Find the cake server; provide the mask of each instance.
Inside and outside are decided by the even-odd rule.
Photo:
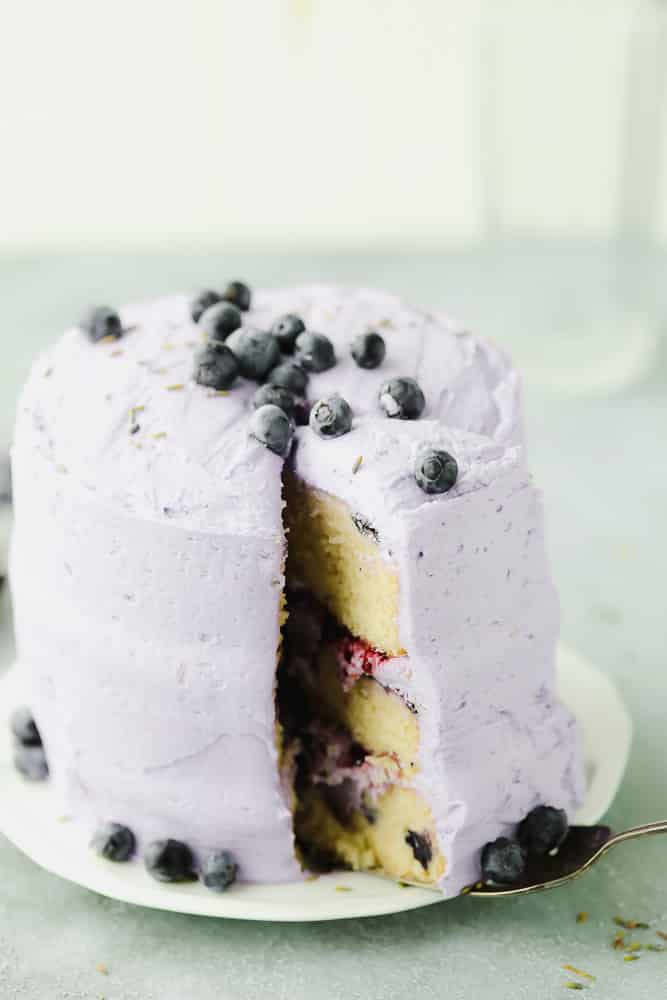
[[[571,826],[568,834],[557,852],[539,857],[530,857],[523,876],[519,881],[510,885],[494,885],[478,883],[464,890],[464,894],[481,897],[493,897],[518,895],[557,887],[584,874],[613,848],[628,841],[667,832],[667,819],[633,827],[615,835],[607,825]]]

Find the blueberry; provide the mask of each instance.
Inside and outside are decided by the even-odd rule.
[[[266,380],[273,385],[282,386],[292,392],[297,396],[304,396],[308,381],[308,375],[304,368],[295,362],[291,361],[284,361],[271,370]]]
[[[250,309],[252,295],[250,289],[245,283],[238,281],[232,281],[227,286],[222,295],[222,299],[233,304],[241,311],[246,311]]]
[[[81,327],[87,334],[91,341],[97,342],[107,337],[118,339],[122,336],[123,330],[120,318],[116,311],[106,306],[98,306],[90,309],[81,321]]]
[[[308,426],[310,415],[312,408],[312,402],[302,397],[298,397],[296,401],[293,417],[294,421],[297,426]]]
[[[423,411],[425,406],[424,394],[416,381],[409,377],[397,377],[384,382],[380,389],[379,396],[380,405],[388,417],[403,419],[417,419]]]
[[[236,881],[238,866],[231,853],[221,849],[212,853],[205,858],[201,868],[201,880],[206,887],[216,892],[224,892]]]
[[[304,331],[297,336],[295,344],[295,358],[307,371],[316,372],[325,371],[333,367],[336,363],[335,351],[332,343],[325,335],[308,331]]]
[[[258,388],[253,397],[253,407],[256,409],[267,404],[272,404],[278,407],[289,416],[293,418],[297,402],[297,397],[290,390],[283,387],[266,383]]]
[[[12,714],[10,720],[10,727],[16,742],[23,747],[38,747],[42,746],[42,740],[33,717],[28,708],[18,708]]]
[[[229,389],[241,370],[237,358],[227,346],[216,341],[211,341],[197,353],[195,366],[194,379],[198,384],[218,390]]]
[[[455,459],[446,451],[428,447],[419,450],[415,464],[415,476],[418,486],[425,492],[431,494],[439,494],[444,493],[451,489],[457,481],[458,473],[458,465]]]
[[[357,336],[352,343],[351,348],[351,354],[358,366],[364,369],[373,369],[378,367],[384,360],[386,353],[386,346],[383,338],[377,332],[367,332]]]
[[[199,319],[199,325],[203,331],[211,340],[224,342],[228,336],[242,325],[242,318],[240,310],[229,302],[219,302],[204,310]]]
[[[320,437],[333,438],[341,436],[350,431],[352,424],[352,411],[348,403],[338,393],[314,403],[310,413],[309,425]]]
[[[282,351],[289,354],[293,353],[296,339],[306,329],[303,320],[298,316],[294,314],[287,314],[278,318],[272,325],[271,330],[277,340]]]
[[[215,304],[220,302],[222,298],[219,292],[208,289],[200,291],[190,302],[190,314],[193,321],[198,322],[205,311]]]
[[[280,351],[277,341],[271,333],[251,327],[241,327],[229,336],[226,342],[228,347],[236,356],[239,363],[241,374],[246,378],[258,381],[263,379],[278,363],[280,356]]]
[[[526,862],[526,853],[523,847],[517,842],[504,837],[500,837],[494,841],[486,844],[481,853],[481,868],[483,881],[490,885],[512,885],[520,879],[524,871]]]
[[[250,435],[264,445],[271,451],[284,458],[288,455],[292,442],[295,428],[292,419],[278,406],[268,403],[255,410],[250,420]]]
[[[157,880],[163,882],[186,882],[195,880],[193,855],[189,847],[184,843],[170,839],[152,842],[148,845],[144,857],[145,866],[150,875]]]
[[[568,824],[567,815],[564,810],[544,805],[540,805],[532,810],[518,826],[518,839],[520,843],[530,854],[543,855],[559,847],[567,835],[568,831]]]
[[[126,862],[134,855],[136,848],[136,841],[134,835],[130,829],[120,824],[112,822],[107,822],[97,829],[91,842],[91,848],[99,855],[108,860],[116,862]]]
[[[42,746],[28,747],[19,745],[15,750],[14,757],[14,764],[17,770],[27,779],[33,781],[43,781],[49,776],[49,769],[44,750]]]
[[[343,767],[360,767],[364,762],[369,753],[363,745],[356,741],[352,741],[345,751],[344,750],[338,762],[338,766]]]
[[[412,850],[414,857],[422,866],[426,872],[433,855],[431,843],[429,835],[425,833],[420,834],[412,830],[408,830],[405,836],[405,841]]]

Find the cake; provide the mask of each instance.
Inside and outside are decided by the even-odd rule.
[[[19,660],[51,783],[64,811],[93,837],[117,823],[105,854],[144,857],[166,879],[183,868],[201,872],[221,853],[243,882],[286,882],[327,868],[348,867],[455,894],[478,879],[486,845],[517,845],[519,823],[536,809],[570,818],[583,797],[583,772],[576,725],[555,694],[555,658],[560,613],[545,551],[541,497],[527,472],[517,375],[501,351],[443,318],[414,309],[387,293],[322,285],[253,292],[238,282],[225,294],[183,295],[95,313],[69,331],[35,363],[19,403],[12,457],[15,512],[11,570]]]

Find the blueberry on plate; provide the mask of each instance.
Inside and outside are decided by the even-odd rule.
[[[191,849],[184,843],[173,839],[151,842],[145,851],[144,860],[145,866],[149,874],[158,881],[174,883],[193,881],[197,879],[194,870],[194,860]]]
[[[278,341],[281,351],[288,354],[293,353],[296,339],[306,328],[304,322],[298,315],[292,314],[285,314],[277,319],[271,327],[271,331]]]
[[[233,304],[241,311],[249,311],[252,297],[251,289],[244,283],[240,281],[232,281],[227,286],[222,294],[222,299]]]
[[[224,892],[237,880],[238,866],[232,854],[224,849],[209,854],[204,860],[201,869],[201,880],[206,887],[216,892]]]
[[[81,321],[81,328],[85,331],[92,342],[97,342],[107,337],[118,339],[122,336],[123,330],[119,314],[107,305],[90,308]]]
[[[387,380],[381,387],[379,394],[379,404],[389,418],[409,419],[417,419],[423,412],[425,405],[425,397],[418,383],[412,377],[398,377]]]
[[[455,485],[458,475],[458,465],[455,459],[447,451],[429,447],[418,450],[415,466],[415,478],[419,487],[428,494],[439,494],[447,492]]]
[[[335,438],[343,435],[350,431],[352,424],[352,411],[347,401],[337,394],[335,394],[315,403],[310,412],[309,422],[310,426],[321,438]]]
[[[518,840],[530,855],[544,855],[556,849],[561,845],[568,833],[568,823],[566,811],[546,805],[540,805],[532,810],[518,826]]]
[[[275,405],[285,412],[289,417],[293,417],[297,402],[297,397],[289,389],[268,383],[266,383],[257,389],[253,397],[253,407],[256,409],[264,405],[269,404]]]
[[[116,862],[126,862],[134,855],[136,848],[136,841],[134,835],[130,829],[120,824],[112,822],[108,822],[100,826],[95,833],[91,842],[91,848],[100,856],[108,860]]]
[[[229,389],[241,371],[237,358],[227,346],[217,341],[211,341],[200,350],[196,356],[194,378],[198,384],[217,390]]]
[[[241,374],[248,379],[262,381],[277,364],[280,358],[280,350],[276,339],[271,333],[251,327],[241,327],[232,333],[227,339],[226,344],[235,355],[239,363]]]
[[[500,837],[494,841],[486,844],[481,853],[481,864],[482,880],[489,885],[508,886],[516,883],[524,873],[526,862],[526,853],[523,847],[517,842],[504,837]]]
[[[236,330],[242,326],[242,318],[240,310],[229,302],[218,302],[209,307],[201,314],[198,324],[202,330],[211,340],[223,342]]]
[[[281,409],[277,406],[269,403],[261,406],[253,412],[250,423],[250,436],[257,440],[268,449],[281,457],[286,458],[290,450],[295,430],[294,424],[290,417]]]
[[[15,709],[10,718],[10,728],[16,742],[23,747],[38,747],[42,746],[42,740],[31,712],[25,707]]]
[[[333,343],[325,335],[305,330],[297,336],[295,343],[295,358],[302,367],[311,372],[323,372],[335,366],[336,360]]]
[[[284,361],[271,370],[267,377],[267,381],[273,385],[281,386],[291,391],[297,396],[304,396],[308,381],[308,375],[304,368],[300,365],[293,361]]]
[[[220,293],[210,289],[203,289],[190,301],[190,314],[193,321],[198,322],[205,311],[222,300]]]
[[[358,366],[364,369],[375,369],[382,363],[386,355],[386,347],[384,339],[376,332],[366,332],[357,336],[352,343],[351,348],[351,355]]]
[[[19,773],[28,780],[37,782],[47,780],[49,773],[49,769],[45,753],[43,747],[39,746],[24,746],[18,745],[15,750],[14,755],[14,764]]]

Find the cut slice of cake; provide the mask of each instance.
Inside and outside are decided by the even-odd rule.
[[[510,829],[539,802],[571,810],[581,792],[581,775],[573,722],[555,700],[552,688],[558,609],[544,554],[541,502],[530,482],[519,446],[500,446],[478,435],[452,430],[424,419],[394,431],[395,422],[363,429],[331,445],[330,471],[321,473],[317,487],[287,475],[288,581],[314,595],[331,618],[309,660],[292,641],[287,644],[284,668],[295,674],[306,701],[306,741],[297,756],[300,797],[295,815],[298,842],[359,869],[380,869],[398,879],[458,888],[479,876],[479,847]],[[416,441],[437,445],[458,456],[459,480],[446,496],[425,497],[412,478],[404,475]],[[311,441],[296,455],[305,476]],[[355,474],[351,459],[358,447],[365,462]],[[333,475],[338,477],[337,496],[330,493]],[[341,489],[342,469],[348,468],[348,480]],[[335,748],[322,758],[322,745]],[[364,481],[363,466],[373,474]]]
[[[225,888],[234,880],[285,881],[328,866],[374,871],[453,894],[479,877],[481,848],[500,836],[514,837],[518,823],[539,804],[572,814],[582,797],[582,765],[576,727],[553,691],[559,610],[545,554],[541,501],[526,469],[516,375],[499,350],[382,292],[322,286],[256,292],[238,284],[226,292],[95,312],[36,363],[20,402],[13,454],[16,517],[11,571],[20,657],[50,776],[64,809],[89,831],[106,830],[101,853],[143,856],[158,879],[190,878],[196,870],[210,887]]]

